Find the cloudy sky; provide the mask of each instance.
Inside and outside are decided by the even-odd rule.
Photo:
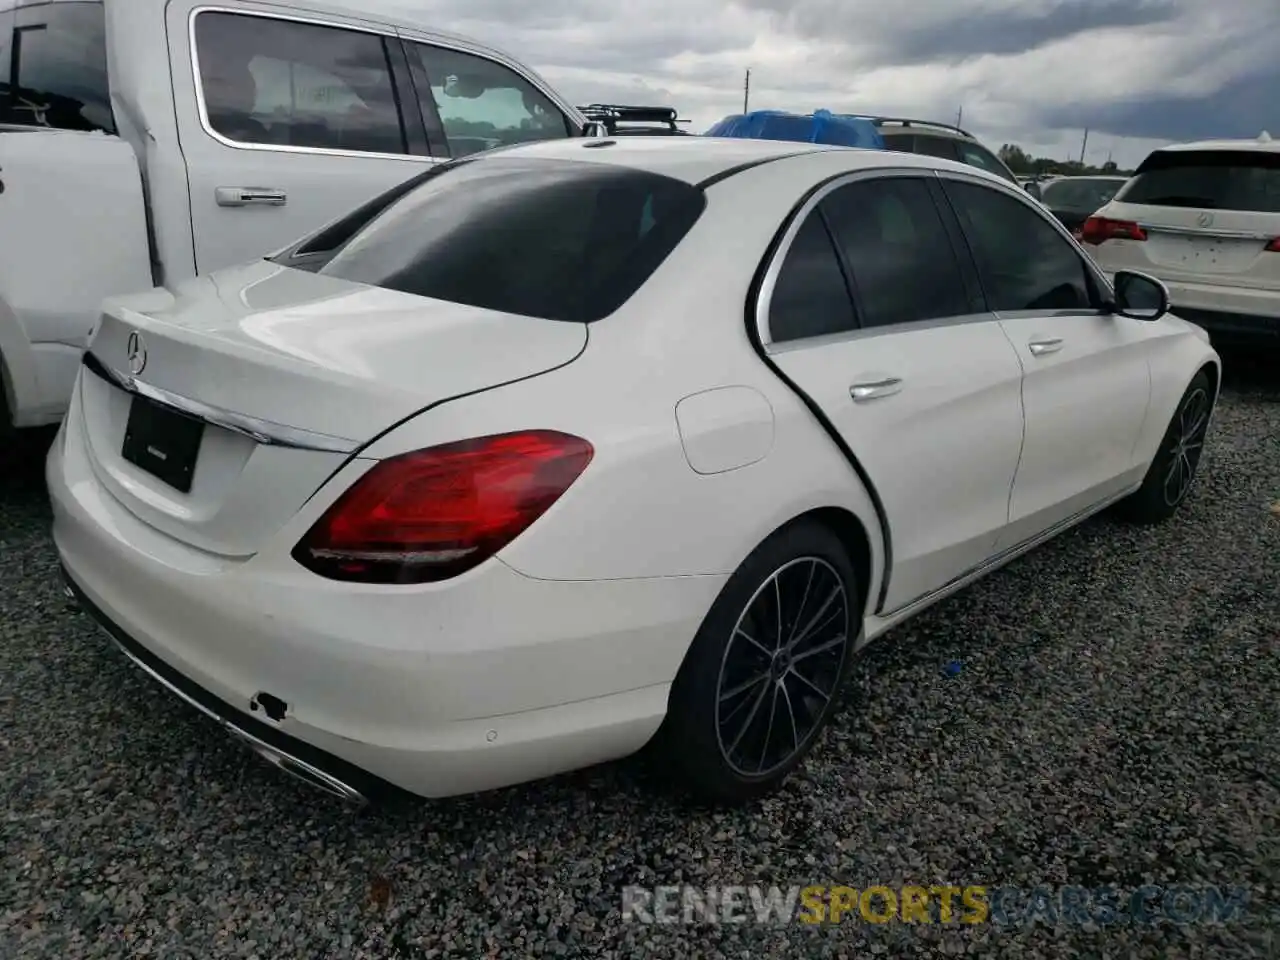
[[[744,70],[752,68],[750,107],[905,115],[952,121],[963,107],[963,124],[992,146],[1015,141],[1039,155],[1079,156],[1084,127],[1091,128],[1087,159],[1133,165],[1156,143],[1212,136],[1256,136],[1263,128],[1280,135],[1280,0],[620,0],[413,0],[417,13],[428,12],[440,28],[485,40],[528,62],[575,102],[665,103],[677,107],[696,133],[741,108]]]

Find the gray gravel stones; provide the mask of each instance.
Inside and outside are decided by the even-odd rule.
[[[1166,526],[1137,531],[1100,518],[1023,559],[873,646],[855,670],[847,705],[803,773],[752,812],[691,810],[662,792],[646,762],[635,760],[491,795],[352,814],[278,774],[140,676],[63,599],[58,584],[35,440],[28,467],[0,466],[0,949],[2,957],[509,957],[728,958],[769,956],[1232,957],[1280,955],[1280,749],[1280,519],[1268,510],[1280,497],[1280,375],[1233,375],[1221,405],[1197,490],[1184,513]],[[1252,900],[1247,920],[1224,926],[1089,931],[882,927],[646,926],[620,923],[621,888],[629,884],[937,883],[1248,885]]]

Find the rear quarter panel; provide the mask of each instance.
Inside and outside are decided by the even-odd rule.
[[[883,541],[872,502],[851,467],[801,401],[764,365],[748,338],[745,311],[753,276],[777,229],[818,171],[840,169],[828,158],[819,164],[778,161],[710,187],[707,211],[677,251],[618,313],[591,326],[586,353],[567,368],[448,403],[412,419],[360,453],[372,460],[468,437],[529,428],[559,429],[589,439],[597,450],[589,468],[551,510],[500,554],[502,560],[528,576],[556,581],[730,574],[763,539],[795,517],[815,508],[840,507],[862,520],[873,550],[871,596],[877,594]],[[773,434],[765,456],[737,469],[699,475],[685,457],[675,411],[682,398],[721,387],[738,387],[757,392],[772,410]]]

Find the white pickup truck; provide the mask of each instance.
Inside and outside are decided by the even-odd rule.
[[[441,160],[507,144],[602,132],[530,69],[492,48],[434,31],[404,13],[382,14],[377,0],[346,8],[315,0],[0,0],[0,429],[56,423],[64,413],[85,343],[104,298],[179,281],[277,250]]]

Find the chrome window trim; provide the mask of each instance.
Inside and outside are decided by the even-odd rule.
[[[774,355],[812,346],[827,345],[916,330],[978,322],[990,322],[996,319],[991,312],[971,313],[896,324],[864,327],[819,336],[775,341],[769,328],[769,311],[778,276],[798,232],[816,207],[829,195],[842,187],[864,181],[897,178],[917,178],[927,181],[936,171],[929,166],[916,167],[880,167],[860,170],[839,175],[821,185],[799,208],[776,247],[765,273],[755,303],[755,326],[762,348],[767,355]],[[960,263],[961,272],[967,268]]]
[[[984,171],[982,175],[975,175],[968,170],[938,170],[933,171],[941,181],[953,180],[984,187],[1003,194],[1016,200],[1056,231],[1075,252],[1087,272],[1093,276],[1105,298],[1114,298],[1114,290],[1110,279],[1084,250],[1062,223],[1024,190]],[[1112,315],[1105,310],[1100,309],[1095,311],[1054,311],[1053,315],[1067,314]],[[1016,313],[1034,313],[1030,311],[1008,311],[1001,316]],[[1037,311],[1033,314],[1041,317],[1044,313]]]
[[[110,368],[92,353],[86,351],[81,364],[91,372],[129,394],[143,397],[193,418],[252,439],[259,444],[297,449],[344,454],[355,453],[361,445],[358,441],[294,427],[234,412],[151,385]]]
[[[215,5],[203,5],[193,8],[188,17],[188,44],[199,122],[204,133],[217,142],[231,149],[271,153],[381,159],[425,163],[439,163],[449,159],[445,157],[404,153],[386,153],[285,145],[251,143],[234,140],[216,131],[209,121],[207,104],[203,89],[196,33],[196,20],[203,13],[216,13],[253,17],[346,30],[395,41],[421,43],[490,60],[511,70],[540,92],[565,113],[565,120],[580,124],[581,118],[544,84],[532,79],[523,67],[499,53],[433,36],[416,28],[398,28],[370,23],[366,25],[335,19]],[[388,70],[388,75],[394,89],[395,78]],[[397,110],[402,112],[405,107],[397,102]],[[573,137],[566,126],[566,138]]]

